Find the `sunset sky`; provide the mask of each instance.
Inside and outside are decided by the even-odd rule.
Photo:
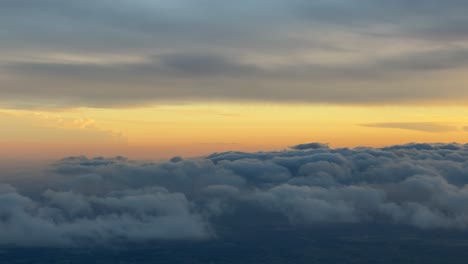
[[[0,0],[0,263],[28,263],[32,264],[133,263],[210,264],[359,263],[467,264],[468,253],[468,0]]]
[[[2,0],[0,7],[0,156],[13,159],[54,159],[69,155],[110,156],[120,155],[145,159],[164,159],[175,155],[196,156],[227,150],[244,150],[249,151],[283,149],[303,142],[323,142],[335,147],[382,146],[412,142],[468,142],[468,4],[464,1],[412,1],[336,0],[332,1],[278,0],[233,1],[137,0],[92,0],[68,1]]]

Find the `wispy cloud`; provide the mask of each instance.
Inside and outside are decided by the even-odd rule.
[[[467,4],[461,0],[446,2],[427,0],[410,3],[406,1],[336,1],[272,1],[258,0],[225,4],[195,4],[191,1],[175,0],[170,3],[135,0],[131,5],[124,1],[81,1],[74,3],[53,0],[42,2],[26,1],[1,1],[0,6],[0,23],[8,28],[8,37],[3,38],[0,50],[0,105],[19,108],[96,106],[101,107],[131,106],[166,101],[178,102],[212,100],[237,101],[267,101],[350,104],[387,103],[402,103],[420,101],[436,101],[447,103],[468,98],[468,93],[458,82],[463,80],[463,70],[468,67],[467,42],[468,37]]]
[[[384,128],[401,129],[418,131],[438,133],[441,132],[445,132],[456,131],[457,127],[455,126],[437,123],[425,122],[391,122],[387,123],[378,123],[362,124],[362,126],[380,128]]]
[[[87,142],[90,143],[123,143],[127,140],[120,132],[104,129],[99,126],[94,119],[84,117],[78,118],[64,117],[57,113],[50,112],[48,113],[40,112],[22,111],[4,112],[0,111],[0,121],[4,126],[3,132],[1,140],[3,143],[8,142],[32,142],[44,144],[51,143],[59,143],[74,144]]]

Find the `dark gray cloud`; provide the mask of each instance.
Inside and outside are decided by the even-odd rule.
[[[412,71],[427,71],[448,70],[456,68],[462,68],[468,66],[468,49],[461,49],[453,48],[451,49],[446,49],[427,52],[416,52],[407,56],[386,60],[379,63],[381,67],[385,67],[389,70]]]
[[[433,133],[442,132],[448,132],[457,130],[457,127],[443,124],[426,122],[392,122],[390,123],[381,123],[365,124],[362,126],[381,128],[392,128],[410,130],[420,131],[427,132],[435,132]]]
[[[64,107],[81,105],[103,107],[150,104],[159,101],[226,100],[312,102],[355,103],[400,102],[436,99],[447,100],[459,99],[468,96],[467,92],[454,82],[431,82],[422,80],[412,81],[412,75],[426,76],[428,81],[436,70],[440,71],[465,66],[466,51],[435,51],[431,53],[417,53],[407,57],[384,59],[360,65],[330,65],[308,64],[288,66],[271,69],[265,66],[242,62],[235,58],[219,54],[181,53],[172,53],[149,56],[145,62],[137,63],[120,63],[108,65],[90,64],[45,63],[9,63],[2,68],[9,78],[0,81],[5,101],[14,102],[19,99],[23,99],[22,103],[15,104],[2,103],[7,107],[17,107],[26,101],[37,104]],[[402,78],[402,82],[398,87],[394,87],[392,78]],[[421,82],[425,85],[415,88]]]
[[[301,144],[291,147],[292,149],[301,150],[313,149],[328,148],[328,144],[326,144],[314,142],[314,143]]]
[[[240,63],[236,63],[226,58],[221,57],[221,56],[197,54],[171,54],[160,57],[162,68],[178,73],[189,76],[194,75],[204,75],[215,76],[219,74],[224,75],[238,75],[245,76],[260,71],[257,67],[254,66],[244,65]]]
[[[161,101],[222,100],[285,101],[331,103],[385,103],[432,100],[447,101],[468,97],[466,90],[454,80],[444,75],[447,71],[456,72],[467,67],[467,44],[468,34],[466,14],[468,6],[464,1],[371,1],[367,0],[347,1],[271,1],[259,0],[220,4],[210,0],[198,1],[181,0],[173,1],[110,1],[106,0],[77,2],[49,0],[39,1],[7,1],[0,2],[0,40],[2,44],[0,51],[0,104],[4,107],[24,107],[37,105],[56,107],[94,106],[103,107],[150,104]]]
[[[316,226],[324,223],[336,225],[358,223],[411,226],[426,229],[468,229],[468,212],[466,206],[468,199],[468,145],[456,144],[432,144],[418,143],[377,148],[336,149],[323,147],[317,148],[318,143],[302,144],[313,147],[295,148],[283,151],[250,153],[238,152],[216,153],[204,158],[192,159],[177,158],[166,162],[133,161],[122,157],[102,158],[71,157],[58,161],[41,174],[49,174],[31,184],[24,180],[17,181],[13,178],[3,177],[4,184],[0,185],[0,244],[30,246],[68,246],[173,240],[214,239],[217,235],[216,229],[223,228],[223,219],[253,222],[267,218],[272,222],[285,220],[291,226]]]

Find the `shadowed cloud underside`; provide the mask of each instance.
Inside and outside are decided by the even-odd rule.
[[[406,104],[417,103],[462,104],[468,99],[466,72],[468,65],[468,25],[466,15],[468,4],[464,1],[443,1],[427,0],[410,3],[406,1],[297,1],[239,1],[221,4],[214,1],[127,1],[87,0],[76,2],[52,0],[42,1],[19,1],[7,0],[0,3],[0,23],[5,26],[0,31],[0,105],[9,108],[69,108],[86,106],[99,107],[131,107],[166,102],[240,101],[351,104]]]

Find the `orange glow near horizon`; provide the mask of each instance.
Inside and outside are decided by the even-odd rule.
[[[332,147],[381,146],[414,142],[456,142],[465,143],[468,138],[468,107],[426,106],[341,106],[327,105],[220,103],[200,103],[194,104],[165,105],[126,109],[109,109],[83,108],[58,111],[14,110],[0,110],[0,120],[4,125],[1,140],[4,147],[0,152],[1,156],[14,158],[53,159],[71,155],[106,156],[124,155],[131,158],[162,159],[177,155],[188,157],[204,155],[214,152],[234,150],[250,151],[273,150],[280,150],[296,144],[311,142],[320,142],[329,143]]]

